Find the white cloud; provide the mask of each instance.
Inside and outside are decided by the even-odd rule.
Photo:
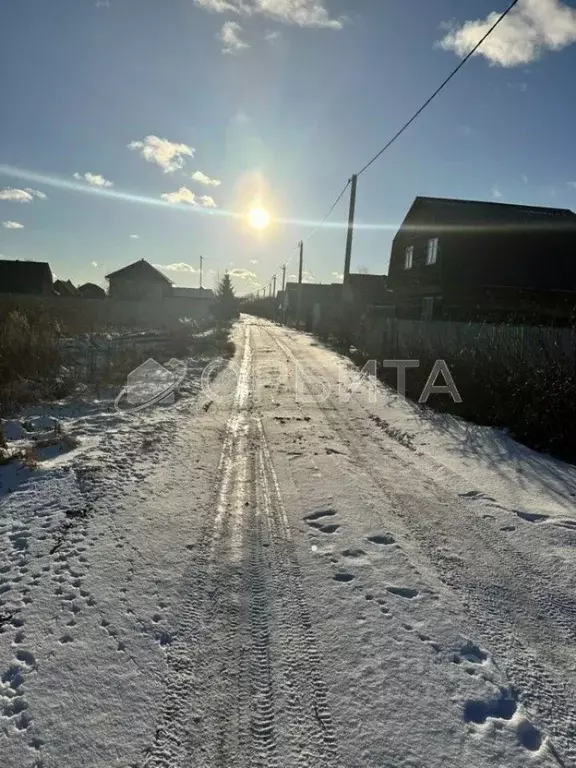
[[[522,180],[524,184],[528,184],[529,179],[528,178],[524,173],[521,177]]]
[[[197,202],[204,208],[217,208],[217,204],[211,196],[207,195],[204,195],[197,198]]]
[[[172,204],[181,204],[186,203],[192,205],[197,205],[196,199],[196,195],[187,188],[182,186],[177,192],[167,193],[161,195],[162,199]]]
[[[181,272],[196,273],[199,271],[191,265],[183,262],[177,262],[179,263],[167,264],[169,265],[155,264],[153,265],[155,268],[166,271],[175,272]]]
[[[258,260],[252,259],[248,262],[253,265],[254,265],[258,264]]]
[[[243,50],[250,48],[250,45],[248,44],[240,38],[240,34],[242,31],[242,27],[236,22],[226,21],[217,36],[223,46],[222,51],[224,54],[237,55]]]
[[[9,201],[23,203],[33,202],[34,198],[42,199],[46,199],[46,195],[40,191],[29,188],[24,189],[10,188],[0,189],[0,201]]]
[[[240,268],[236,268],[229,271],[230,276],[245,280],[252,281],[257,280],[257,275],[249,270]]]
[[[317,282],[313,274],[309,272],[303,271],[302,282],[305,283],[312,283]],[[298,276],[296,274],[292,274],[287,277],[290,282],[295,282],[298,280]]]
[[[267,31],[264,36],[264,38],[267,42],[272,43],[273,43],[282,37],[282,36],[281,32],[277,31]]]
[[[324,0],[194,0],[195,4],[207,10],[220,13],[231,12],[241,15],[251,15],[260,14],[279,21],[306,27],[328,28],[337,30],[343,27],[344,19],[331,19]]]
[[[44,200],[47,199],[47,195],[41,191],[30,188],[26,188],[25,191],[38,199]]]
[[[336,272],[332,272],[331,275],[332,277],[336,278],[339,282],[343,281],[343,277],[344,277],[343,273]]]
[[[183,143],[175,143],[163,138],[152,135],[150,135],[140,141],[133,141],[127,146],[133,150],[138,150],[143,158],[148,162],[154,163],[163,169],[165,173],[171,173],[182,168],[185,162],[184,158],[194,156],[196,150]]]
[[[128,237],[130,237],[130,239],[140,239],[140,236],[136,234],[132,234]]]
[[[239,12],[239,3],[233,3],[226,0],[194,0],[195,4],[207,10],[219,13],[222,12]]]
[[[197,207],[212,208],[216,208],[217,206],[213,198],[207,195],[197,196],[192,191],[185,187],[181,187],[177,192],[167,193],[161,194],[161,199],[162,199],[171,204],[186,204]]]
[[[192,180],[204,185],[209,186],[221,186],[221,181],[216,179],[212,179],[201,171],[195,171],[191,176]]]
[[[2,226],[7,229],[12,229],[14,230],[19,229],[23,229],[24,227],[21,223],[14,221],[4,221],[3,223],[2,221]]]
[[[109,188],[113,186],[113,182],[110,181],[104,178],[102,175],[89,172],[82,174],[77,172],[73,174],[74,178],[80,181],[85,181],[91,186],[102,188]]]
[[[499,200],[503,198],[503,195],[497,186],[492,187],[492,198],[495,200]]]
[[[492,64],[504,67],[513,67],[529,63],[539,59],[547,50],[556,51],[576,42],[576,10],[559,0],[525,0],[517,5],[492,33],[479,49],[476,55],[483,55]],[[494,11],[484,19],[467,21],[460,26],[452,26],[440,43],[444,49],[453,51],[460,56],[466,55],[499,18],[501,11]]]
[[[91,265],[96,268],[100,268],[101,266],[102,265],[95,261],[93,261],[92,260]]]

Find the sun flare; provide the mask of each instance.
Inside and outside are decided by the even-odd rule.
[[[271,219],[269,211],[265,208],[261,206],[254,206],[248,211],[247,218],[249,226],[253,229],[258,230],[264,230],[269,226]]]

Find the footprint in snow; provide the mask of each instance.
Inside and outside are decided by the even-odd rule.
[[[378,534],[366,537],[369,542],[373,543],[378,545],[387,546],[391,545],[395,543],[394,537],[390,534]]]
[[[356,578],[354,575],[348,573],[340,572],[338,573],[337,573],[333,576],[333,580],[344,583],[349,582],[350,582]]]
[[[517,696],[514,691],[502,688],[497,696],[486,700],[469,700],[465,703],[463,716],[464,722],[482,725],[489,719],[512,721],[518,711]],[[527,751],[536,752],[541,748],[543,739],[540,731],[526,717],[518,720],[515,730],[518,741]]]
[[[342,551],[341,553],[343,557],[353,559],[360,558],[366,555],[365,551],[359,548],[350,548]]]
[[[304,520],[308,522],[308,523],[319,520],[324,517],[336,516],[337,512],[332,509],[327,509],[325,510],[319,510],[312,513],[304,517]]]
[[[478,665],[484,664],[489,658],[489,654],[478,646],[470,641],[469,641],[464,645],[455,653],[453,655],[452,659],[453,663],[459,664],[463,661]]]
[[[308,525],[325,534],[332,534],[336,533],[339,529],[341,525],[335,524],[323,524],[319,522],[309,521]]]
[[[541,522],[550,518],[548,515],[539,513],[532,513],[527,511],[521,510],[513,510],[516,515],[520,518],[528,522],[535,523]]]
[[[408,599],[414,599],[419,595],[419,591],[417,589],[408,587],[388,586],[386,588],[389,593]]]

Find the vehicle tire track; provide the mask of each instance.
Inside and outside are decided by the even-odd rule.
[[[217,768],[337,768],[336,740],[321,671],[321,663],[304,594],[301,575],[260,417],[253,409],[254,376],[249,325],[246,327],[238,383],[231,414],[227,422],[218,473],[219,481],[216,509],[206,510],[200,538],[192,551],[192,559],[182,585],[182,614],[167,658],[169,674],[155,739],[141,768],[183,768],[192,765]]]

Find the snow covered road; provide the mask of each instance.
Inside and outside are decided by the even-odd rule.
[[[226,372],[173,422],[158,422],[152,441],[143,415],[105,451],[85,452],[34,477],[0,502],[0,768],[233,768],[438,768],[446,766],[576,766],[576,469],[522,448],[501,434],[416,410],[385,388],[360,379],[354,366],[307,336],[253,318],[243,318],[235,329],[236,356]]]

